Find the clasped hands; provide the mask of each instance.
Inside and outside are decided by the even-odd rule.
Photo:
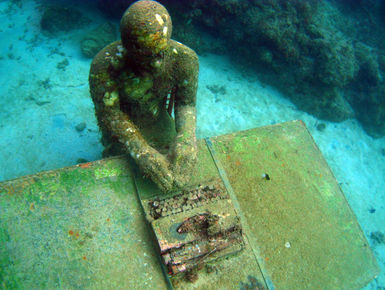
[[[196,165],[197,157],[197,149],[195,137],[188,141],[180,136],[176,136],[175,140],[170,149],[168,154],[164,155],[155,149],[149,146],[143,151],[144,153],[136,160],[139,166],[146,176],[147,176],[164,192],[168,192],[183,188],[191,179]]]

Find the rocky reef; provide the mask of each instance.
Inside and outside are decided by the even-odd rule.
[[[116,30],[117,30],[113,24],[109,22],[107,22],[98,26],[94,29],[88,32],[82,39],[80,44],[82,53],[85,57],[92,58],[102,49],[110,43],[117,39]]]
[[[167,6],[181,29],[175,32],[175,39],[182,38],[184,42],[199,52],[209,51],[219,53],[230,51],[234,58],[260,73],[261,79],[285,92],[297,107],[321,119],[338,122],[355,117],[360,121],[368,134],[374,137],[385,136],[385,83],[383,79],[385,72],[384,36],[385,6],[384,1],[376,0],[361,1],[279,0],[194,0],[188,1],[164,0],[161,3]],[[206,46],[202,32],[213,35],[217,40],[213,46]]]
[[[66,32],[81,28],[90,23],[90,19],[84,16],[81,12],[76,9],[69,7],[58,5],[50,5],[46,7],[42,7],[43,9],[40,21],[41,30],[53,36],[62,32]]]
[[[128,6],[134,2],[133,0],[98,0],[97,2],[99,9],[107,15],[107,16],[120,19],[122,16],[124,12],[128,7]]]

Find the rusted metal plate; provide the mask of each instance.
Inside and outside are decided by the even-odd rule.
[[[170,275],[184,274],[189,271],[187,275],[208,263],[223,257],[237,253],[244,248],[244,244],[240,220],[226,191],[220,179],[191,188],[183,190],[182,192],[167,198],[160,197],[143,201],[145,211],[155,235],[162,260]]]
[[[199,272],[198,277],[188,277],[196,283],[180,280],[173,280],[174,288],[209,289],[252,289],[265,287],[288,288],[321,288],[325,289],[342,288],[352,289],[362,287],[377,274],[379,270],[368,244],[334,177],[303,123],[296,121],[212,138],[213,147],[226,173],[240,206],[247,230],[244,250],[230,258],[211,263]],[[46,172],[0,183],[0,279],[2,287],[27,289],[46,288],[86,288],[90,289],[131,288],[165,289],[167,284],[160,266],[154,240],[137,196],[131,168],[125,158],[121,157],[93,162],[54,171]],[[202,139],[199,144],[199,170],[193,174],[193,184],[219,177],[218,170],[205,143]],[[151,183],[138,179],[140,200],[155,199],[159,194]]]

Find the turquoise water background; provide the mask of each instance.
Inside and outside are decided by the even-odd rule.
[[[89,0],[74,6],[92,21],[81,28],[53,36],[41,32],[40,22],[42,2],[25,0],[21,1],[0,1],[0,165],[0,181],[38,172],[100,159],[103,148],[99,141],[100,135],[94,115],[94,107],[89,95],[88,76],[91,59],[82,56],[79,43],[85,33],[107,19]],[[382,273],[367,289],[385,289],[385,245],[374,238],[373,233],[385,233],[385,137],[375,139],[367,135],[355,118],[339,123],[323,121],[297,109],[278,89],[261,82],[256,72],[249,68],[236,62],[231,55],[206,53],[200,56],[200,73],[197,100],[198,121],[197,136],[201,138],[297,119],[304,121],[340,184],[373,250],[382,269]]]

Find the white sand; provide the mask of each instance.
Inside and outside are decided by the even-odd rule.
[[[75,164],[80,157],[90,161],[100,159],[102,148],[99,142],[100,138],[88,89],[88,72],[91,61],[81,56],[78,41],[84,31],[63,35],[56,39],[50,39],[40,33],[39,20],[34,1],[26,0],[23,5],[23,10],[14,9],[11,16],[5,14],[8,4],[7,0],[0,2],[1,37],[0,48],[0,93],[0,180],[5,180],[45,170],[59,168]],[[375,140],[366,135],[356,120],[349,120],[339,124],[326,122],[326,129],[320,133],[315,127],[320,122],[316,118],[295,109],[294,105],[273,88],[260,83],[255,74],[238,71],[227,57],[208,55],[200,58],[200,78],[198,94],[198,137],[212,136],[295,119],[300,119],[305,122],[335,175],[372,246],[383,272],[385,267],[385,245],[373,245],[369,236],[372,231],[385,231],[385,159],[380,150],[385,147],[385,138]],[[375,289],[379,286],[385,287],[385,273],[366,288]],[[226,93],[215,93],[207,87],[215,85],[224,88]],[[57,64],[68,58],[69,64],[65,70],[58,69]],[[86,122],[86,128],[80,132],[75,127],[82,122]],[[52,52],[55,47],[66,56]],[[90,15],[98,16],[97,12],[90,10]],[[373,207],[377,211],[373,213],[368,212]],[[48,79],[44,86],[42,82]],[[10,52],[12,60],[8,58]]]

